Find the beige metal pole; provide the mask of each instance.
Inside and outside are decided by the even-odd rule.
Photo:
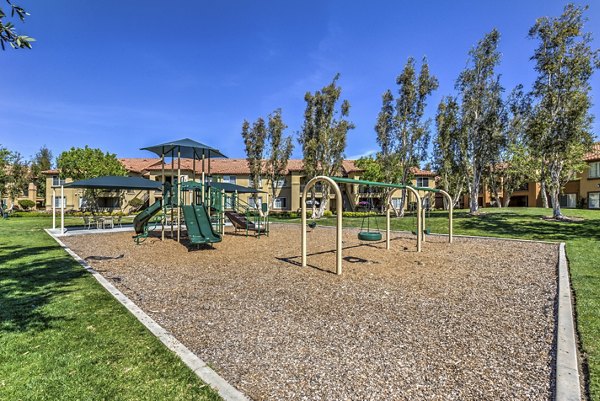
[[[389,250],[390,248],[390,236],[391,230],[390,225],[390,208],[388,205],[386,208],[386,249]]]
[[[307,222],[306,213],[306,185],[302,193],[301,204],[301,247],[302,263],[302,267],[307,267],[307,237],[306,226]]]
[[[318,182],[327,182],[332,186],[335,192],[336,200],[336,211],[337,215],[336,222],[336,275],[342,275],[342,241],[343,237],[342,224],[343,210],[341,190],[335,181],[326,176],[317,176],[310,180],[306,185],[303,191],[301,204],[302,210],[302,267],[306,267],[307,263],[306,230],[306,201],[308,190]]]
[[[164,148],[163,148],[161,156],[161,163],[162,169],[161,173],[162,177],[163,192],[162,197],[162,204],[163,212],[164,212],[166,206],[165,199],[165,190],[164,192],[165,185],[164,154]],[[164,241],[165,235],[165,224],[166,214],[167,213],[162,213],[161,224],[161,241]]]
[[[181,160],[180,147],[178,147],[178,164],[177,187],[177,222],[178,220],[177,227],[177,241],[180,242],[181,226],[181,217],[180,213],[181,205],[181,164]]]
[[[202,179],[201,193],[202,199],[202,203],[204,203],[205,199],[205,170],[204,172],[205,158],[204,152],[203,150],[202,157],[202,175],[201,179]]]
[[[221,234],[224,235],[225,233],[224,225],[225,223],[225,210],[224,212],[225,206],[225,191],[223,188],[221,191],[221,211],[220,215],[221,223]]]
[[[56,189],[54,188],[52,188],[52,211],[53,215],[52,222],[52,227],[54,231],[56,228],[56,201],[55,203],[56,195]]]
[[[438,191],[443,194],[447,201],[449,206],[449,215],[448,220],[449,218],[448,224],[449,224],[448,228],[449,236],[448,234],[449,243],[452,243],[453,239],[453,204],[451,196],[446,192],[442,190]]]
[[[414,194],[416,199],[417,207],[417,252],[421,252],[422,250],[422,236],[419,232],[422,227],[422,216],[421,212],[422,208],[421,199],[417,191],[413,188],[409,186],[405,187]],[[391,201],[391,194],[390,196],[390,203]]]
[[[171,187],[170,191],[171,203],[170,213],[171,221],[171,239],[174,239],[174,222],[173,201],[173,186],[175,181],[174,180],[174,147],[171,151]]]

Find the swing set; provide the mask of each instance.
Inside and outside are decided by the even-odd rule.
[[[393,195],[400,190],[407,190],[413,194],[416,199],[417,234],[416,251],[421,252],[426,228],[425,227],[426,210],[423,206],[422,199],[418,192],[440,193],[445,197],[449,204],[448,227],[448,242],[452,244],[453,232],[453,214],[452,199],[448,193],[440,189],[425,187],[419,187],[403,184],[395,184],[338,177],[318,176],[310,180],[305,186],[302,194],[301,209],[301,215],[302,235],[301,239],[302,257],[302,267],[307,267],[307,210],[306,206],[307,196],[312,187],[320,182],[328,183],[333,189],[336,199],[336,274],[341,275],[342,271],[342,217],[343,209],[342,194],[338,184],[345,184],[366,185],[370,194],[371,187],[383,187],[392,188],[387,197],[385,205],[386,213],[386,249],[390,250],[390,236],[391,232],[390,223],[392,200]],[[375,227],[371,229],[371,223],[373,204],[372,197],[369,197],[367,214],[363,218],[360,231],[357,239],[364,241],[379,241],[383,239],[375,218]]]

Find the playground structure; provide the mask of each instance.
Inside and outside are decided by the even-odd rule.
[[[302,235],[301,239],[302,257],[302,267],[307,267],[307,209],[306,207],[307,195],[313,186],[320,182],[324,182],[330,185],[333,189],[336,200],[336,274],[342,275],[342,228],[343,202],[342,193],[338,184],[354,184],[371,186],[392,188],[386,200],[386,249],[390,250],[390,235],[391,233],[390,218],[391,201],[393,194],[399,190],[408,190],[417,198],[417,211],[416,248],[417,252],[421,252],[426,228],[425,219],[425,210],[423,207],[419,191],[437,193],[441,193],[446,199],[449,206],[448,231],[449,229],[448,242],[452,244],[453,232],[453,213],[452,200],[449,194],[443,190],[426,187],[417,187],[405,184],[395,184],[353,179],[340,177],[317,176],[310,180],[306,185],[302,194],[301,209],[301,217]],[[361,231],[358,236],[359,239],[365,241],[377,241],[381,239],[381,235],[372,235],[370,229],[364,232],[361,226]]]
[[[163,189],[163,197],[138,214],[134,220],[134,228],[136,232],[134,239],[138,242],[148,236],[148,228],[152,218],[162,210],[154,226],[161,225],[161,240],[164,241],[167,221],[169,215],[171,238],[175,239],[175,221],[177,221],[176,230],[177,241],[181,242],[181,222],[185,223],[189,242],[195,245],[216,243],[222,241],[226,217],[232,222],[236,230],[243,229],[247,235],[254,233],[258,236],[268,233],[269,224],[267,203],[253,207],[239,199],[238,193],[253,193],[258,191],[249,188],[227,183],[213,182],[210,170],[211,158],[216,157],[226,158],[219,150],[189,139],[175,141],[144,148],[160,156],[162,167],[161,173]],[[192,178],[184,181],[181,172],[181,158],[192,159]],[[168,182],[165,172],[165,157],[171,157],[171,175]],[[196,175],[196,159],[201,163],[201,173],[198,182]],[[175,159],[177,159],[177,174],[175,177]]]

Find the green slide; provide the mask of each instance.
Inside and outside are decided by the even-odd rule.
[[[133,222],[136,234],[141,234],[145,233],[147,228],[147,224],[152,217],[159,211],[161,210],[161,200],[157,200],[153,204],[136,215]]]
[[[192,244],[199,244],[220,242],[222,239],[220,235],[214,232],[205,207],[201,205],[184,205],[182,208],[189,239]]]

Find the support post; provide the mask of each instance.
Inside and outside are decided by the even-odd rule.
[[[439,190],[439,191],[446,199],[449,207],[448,212],[449,210],[448,225],[448,242],[451,243],[453,242],[453,203],[452,198],[447,192],[443,190]]]
[[[162,184],[163,188],[162,192],[162,204],[163,212],[166,210],[165,195],[165,172],[164,167],[165,163],[164,156],[164,148],[162,149],[161,158],[161,168]],[[165,235],[165,225],[166,213],[161,213],[163,214],[163,215],[161,219],[161,241],[164,241]]]
[[[174,149],[172,149],[171,152],[171,187],[170,191],[171,203],[170,213],[171,221],[171,239],[174,239],[174,223],[173,202],[173,185],[175,184],[174,175]]]
[[[177,226],[177,241],[180,242],[181,228],[181,218],[180,214],[181,192],[181,158],[180,147],[178,147],[178,160],[177,191],[177,217],[178,221]]]
[[[54,231],[56,228],[56,201],[55,203],[56,195],[56,189],[54,188],[52,188],[52,227]]]
[[[225,233],[224,225],[225,223],[225,191],[223,188],[221,191],[221,212],[219,217],[221,221],[221,234],[224,235]]]
[[[388,207],[386,207],[386,250],[389,250],[390,248],[390,236],[391,232],[390,215],[390,208]]]
[[[201,191],[202,201],[204,204],[205,200],[205,184],[206,186],[205,177],[205,158],[204,151],[203,149],[202,156],[202,172],[201,176],[202,182]]]
[[[65,204],[64,191],[64,187],[61,183],[61,235],[64,234],[64,212]]]
[[[342,216],[343,212],[342,197],[340,189],[336,182],[326,176],[316,176],[308,182],[303,190],[301,204],[302,214],[301,218],[302,224],[302,235],[301,239],[302,255],[302,267],[307,267],[307,250],[306,213],[306,201],[308,190],[314,186],[317,182],[327,182],[332,186],[335,192],[336,200],[336,211],[337,215],[336,222],[336,274],[341,276],[342,272]]]

